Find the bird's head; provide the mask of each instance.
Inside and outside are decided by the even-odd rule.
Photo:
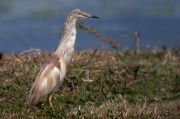
[[[75,10],[71,11],[70,15],[71,13],[71,17],[77,18],[80,19],[91,18],[95,18],[99,19],[99,17],[92,15],[80,10],[81,9],[73,9]]]

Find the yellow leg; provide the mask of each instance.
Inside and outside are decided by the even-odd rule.
[[[47,103],[52,107],[53,107],[52,100],[51,102],[52,94],[50,94],[47,99]]]

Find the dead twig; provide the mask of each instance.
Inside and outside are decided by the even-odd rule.
[[[36,52],[38,54],[40,54],[42,50],[40,49],[30,48],[32,49],[26,50],[24,51],[19,54],[20,55],[24,55],[25,53]]]
[[[81,23],[77,23],[77,26],[80,28],[85,30],[89,33],[93,34],[94,35],[98,38],[102,40],[103,43],[104,41],[109,43],[112,47],[113,48],[117,50],[119,49],[128,50],[130,49],[126,47],[119,43],[115,40],[113,40],[107,37],[105,37],[100,34],[96,32],[97,31],[92,28],[94,27],[89,27],[85,26]],[[103,48],[104,50],[104,47],[102,44]]]
[[[128,38],[130,36],[135,35],[135,43],[133,43],[133,45],[131,47],[129,51],[134,47],[134,46],[136,42],[136,53],[139,54],[140,52],[140,36],[138,32],[136,30],[135,32],[131,32],[128,34],[123,35],[124,38]]]

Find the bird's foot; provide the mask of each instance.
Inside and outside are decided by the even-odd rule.
[[[51,102],[52,95],[49,95],[47,99],[47,103],[49,104],[51,108],[53,107],[52,100]]]

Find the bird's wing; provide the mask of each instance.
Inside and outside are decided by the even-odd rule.
[[[59,57],[56,55],[52,55],[47,61],[44,65],[42,70],[39,73],[36,78],[35,82],[34,82],[29,94],[27,98],[27,100],[28,104],[33,106],[37,104],[40,100],[40,99],[46,95],[51,93],[59,86],[61,82],[60,78],[61,72],[61,66],[63,62],[61,62]]]

